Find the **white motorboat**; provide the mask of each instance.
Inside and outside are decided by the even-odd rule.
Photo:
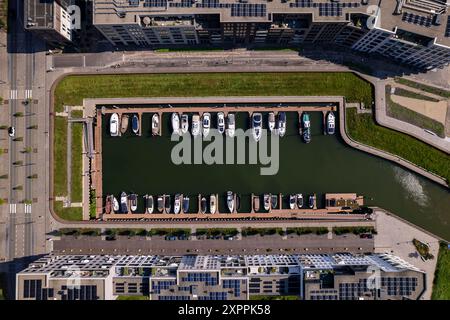
[[[147,195],[145,196],[146,204],[146,208],[147,212],[151,214],[152,212],[153,214],[154,209],[154,205],[153,196],[151,195]]]
[[[204,137],[207,137],[209,133],[211,124],[211,117],[210,113],[204,113],[202,117],[202,132]]]
[[[124,192],[121,193],[120,202],[120,211],[123,213],[128,213],[128,198],[126,193]]]
[[[159,134],[160,130],[159,120],[159,116],[158,114],[154,114],[152,117],[152,124],[151,122],[152,128],[152,135],[154,136]]]
[[[280,137],[283,137],[285,135],[286,131],[286,113],[284,112],[280,112],[278,115],[278,133]]]
[[[112,203],[113,213],[118,212],[120,208],[119,203],[116,197],[112,196]]]
[[[229,113],[227,116],[227,132],[226,132],[229,137],[234,137],[235,133],[235,116],[233,113]]]
[[[335,132],[335,117],[333,112],[331,111],[330,111],[327,116],[327,134],[329,135],[333,135]]]
[[[213,193],[210,197],[210,212],[211,214],[215,214],[216,212],[216,208],[217,200],[215,195]]]
[[[173,134],[179,134],[181,133],[180,128],[180,121],[178,113],[172,113],[171,120],[173,130]]]
[[[113,113],[110,119],[110,135],[114,137],[118,136],[119,134],[119,117],[117,113]]]
[[[296,200],[296,195],[290,195],[289,199],[289,203],[290,209],[295,209],[296,205],[297,205]]]
[[[301,194],[297,194],[297,205],[300,210],[303,206],[303,195]]]
[[[217,119],[218,131],[221,135],[222,134],[225,132],[225,117],[223,112],[219,112],[217,115]]]
[[[179,214],[181,209],[181,206],[182,198],[180,194],[176,194],[175,196],[174,205],[174,212],[175,214]]]
[[[130,208],[132,212],[135,212],[137,209],[137,195],[135,194],[130,194],[128,198],[128,199],[130,202]]]
[[[276,125],[276,121],[274,112],[270,112],[268,116],[268,126],[271,133],[274,133]]]
[[[192,116],[192,134],[195,138],[196,137],[200,134],[200,116],[197,114],[196,114]]]
[[[263,198],[264,204],[264,210],[268,211],[270,208],[271,197],[270,194],[264,194]]]
[[[181,133],[184,134],[188,132],[189,128],[189,119],[187,114],[182,114],[181,117]]]
[[[252,116],[252,134],[255,141],[257,142],[261,139],[262,133],[262,117],[261,113],[254,113]]]
[[[227,203],[228,209],[230,213],[233,213],[234,209],[234,195],[232,191],[228,191],[227,194]]]

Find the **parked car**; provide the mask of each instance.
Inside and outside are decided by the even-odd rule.
[[[15,135],[15,127],[9,127],[8,130],[8,134],[10,137],[14,137]]]

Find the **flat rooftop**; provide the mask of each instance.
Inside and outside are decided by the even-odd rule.
[[[53,1],[35,0],[27,0],[24,7],[25,13],[25,24],[27,28],[53,28],[54,14],[54,5]]]

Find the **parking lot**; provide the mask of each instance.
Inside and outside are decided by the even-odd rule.
[[[59,240],[54,241],[54,251],[58,254],[166,254],[170,255],[185,254],[209,254],[213,253],[226,254],[244,253],[248,254],[279,253],[325,253],[348,252],[374,252],[374,239],[362,239],[352,234],[338,236],[334,236],[330,239],[328,235],[307,235],[282,237],[278,235],[262,236],[251,236],[240,238],[233,237],[232,240],[218,239],[186,240],[166,240],[165,236],[147,237],[133,237],[119,236],[113,241],[103,240],[99,237],[73,237],[69,236],[63,237]]]

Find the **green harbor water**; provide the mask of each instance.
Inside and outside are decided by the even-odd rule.
[[[390,162],[353,149],[345,144],[339,134],[328,136],[323,134],[322,112],[311,112],[312,140],[311,144],[304,144],[298,132],[298,117],[296,112],[288,112],[287,117],[287,133],[279,142],[279,169],[277,175],[260,175],[261,164],[217,164],[213,165],[199,164],[173,164],[171,157],[172,148],[178,143],[170,140],[171,130],[170,113],[166,113],[163,118],[163,137],[151,137],[151,114],[144,114],[142,120],[142,136],[135,136],[129,128],[127,133],[119,137],[109,137],[108,125],[104,125],[102,136],[103,150],[103,195],[112,194],[119,196],[122,191],[139,194],[139,213],[144,211],[143,195],[148,194],[155,196],[163,194],[172,194],[172,199],[177,192],[190,195],[190,210],[197,211],[197,194],[219,194],[219,211],[225,211],[225,194],[228,189],[241,195],[240,212],[248,212],[250,208],[250,194],[281,193],[287,195],[293,193],[303,193],[305,200],[307,195],[316,193],[319,201],[318,205],[323,207],[323,194],[328,193],[357,193],[365,196],[366,204],[382,207],[441,237],[450,240],[450,195],[448,189]],[[236,127],[245,129],[249,127],[249,117],[247,113],[236,113]],[[109,116],[104,116],[103,123],[109,124]],[[267,128],[267,114],[264,114],[264,127]],[[213,126],[216,116],[212,112]],[[204,141],[203,148],[211,143]]]

